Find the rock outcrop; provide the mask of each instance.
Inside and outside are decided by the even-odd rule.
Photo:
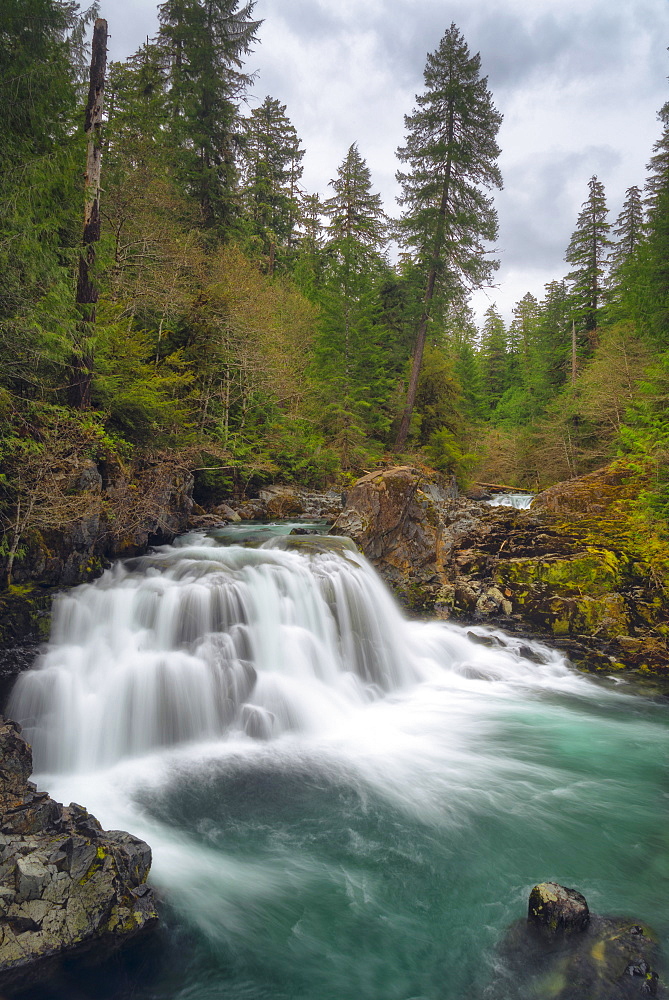
[[[628,502],[639,488],[632,474],[623,468],[610,467],[539,494],[529,510],[491,506],[473,499],[453,498],[425,469],[399,467],[364,476],[349,491],[346,508],[331,530],[351,536],[411,611],[485,622],[551,639],[584,667],[610,670],[629,665],[642,672],[661,674],[669,671],[669,604],[653,560],[652,541],[647,543],[630,519]]]
[[[151,850],[144,842],[122,831],[103,831],[98,821],[78,804],[63,807],[31,783],[32,753],[15,723],[0,718],[0,990],[26,987],[49,975],[59,961],[89,951],[103,955],[156,924],[158,918],[153,890],[146,884],[151,862]]]

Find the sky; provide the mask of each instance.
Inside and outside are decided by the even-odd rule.
[[[504,116],[498,139],[504,188],[494,195],[499,218],[495,286],[476,293],[471,301],[479,319],[488,306],[495,303],[508,323],[514,305],[527,291],[542,299],[545,284],[568,273],[564,254],[593,174],[604,184],[612,223],[617,219],[628,186],[645,184],[647,164],[660,131],[656,113],[669,98],[669,0],[324,0],[257,0],[253,16],[260,20],[259,41],[244,67],[256,77],[247,108],[257,106],[267,94],[284,104],[305,149],[303,186],[326,197],[332,193],[328,186],[351,143],[356,142],[371,171],[373,188],[381,193],[387,214],[398,215],[395,149],[404,142],[404,116],[411,113],[422,90],[426,53],[434,51],[451,23],[456,23],[473,53],[481,53],[481,74],[487,77],[495,106]],[[158,30],[156,0],[101,0],[101,14],[109,23],[111,59],[125,59]]]

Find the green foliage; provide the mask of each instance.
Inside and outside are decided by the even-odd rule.
[[[195,377],[184,360],[183,351],[179,350],[165,356],[157,357],[155,339],[143,331],[137,331],[127,320],[98,325],[96,365],[92,388],[92,399],[95,406],[105,413],[111,427],[133,442],[162,446],[168,443],[183,442],[189,438],[192,428],[188,394]]]
[[[452,432],[446,426],[434,431],[424,449],[425,454],[430,465],[438,471],[449,474],[454,475],[462,486],[477,459],[473,453],[464,453]]]

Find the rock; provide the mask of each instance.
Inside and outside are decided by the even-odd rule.
[[[242,520],[239,514],[228,505],[223,503],[214,508],[213,513],[228,521],[234,522],[238,522]]]
[[[531,925],[545,935],[567,934],[580,933],[587,928],[590,918],[588,906],[584,896],[575,890],[564,887],[556,883],[547,882],[535,885],[530,893],[528,911],[528,920]]]
[[[428,470],[406,466],[378,471],[359,479],[347,493],[346,506],[331,531],[351,537],[408,608],[421,613],[493,623],[507,630],[537,636],[557,645],[585,670],[610,672],[628,666],[645,675],[669,676],[669,624],[665,594],[652,553],[629,520],[629,501],[642,488],[632,472],[613,466],[539,493],[530,510],[491,506],[463,497],[452,498]]]
[[[297,490],[291,487],[278,485],[274,485],[259,491],[259,496],[265,507],[268,517],[282,519],[305,514],[304,504]]]
[[[0,841],[0,990],[23,989],[49,976],[57,963],[86,951],[101,958],[125,941],[154,926],[158,918],[153,890],[146,884],[151,862],[150,848],[142,841],[123,831],[103,831],[98,821],[76,802],[65,808],[29,782],[33,756],[16,723],[0,718],[0,806],[2,810]]]
[[[408,607],[417,610],[433,606],[441,586],[447,540],[438,508],[439,501],[421,487],[428,485],[426,475],[416,467],[401,466],[369,474],[357,481],[347,494],[345,509],[332,526],[331,533],[350,536]]]

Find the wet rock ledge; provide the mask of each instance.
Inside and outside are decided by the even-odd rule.
[[[32,770],[32,753],[17,724],[0,716],[0,992],[26,988],[50,975],[61,960],[88,952],[100,959],[127,940],[153,927],[158,920],[154,891],[145,884],[152,860],[149,845],[123,831],[103,831],[98,821],[79,805],[62,806],[29,780]]]

